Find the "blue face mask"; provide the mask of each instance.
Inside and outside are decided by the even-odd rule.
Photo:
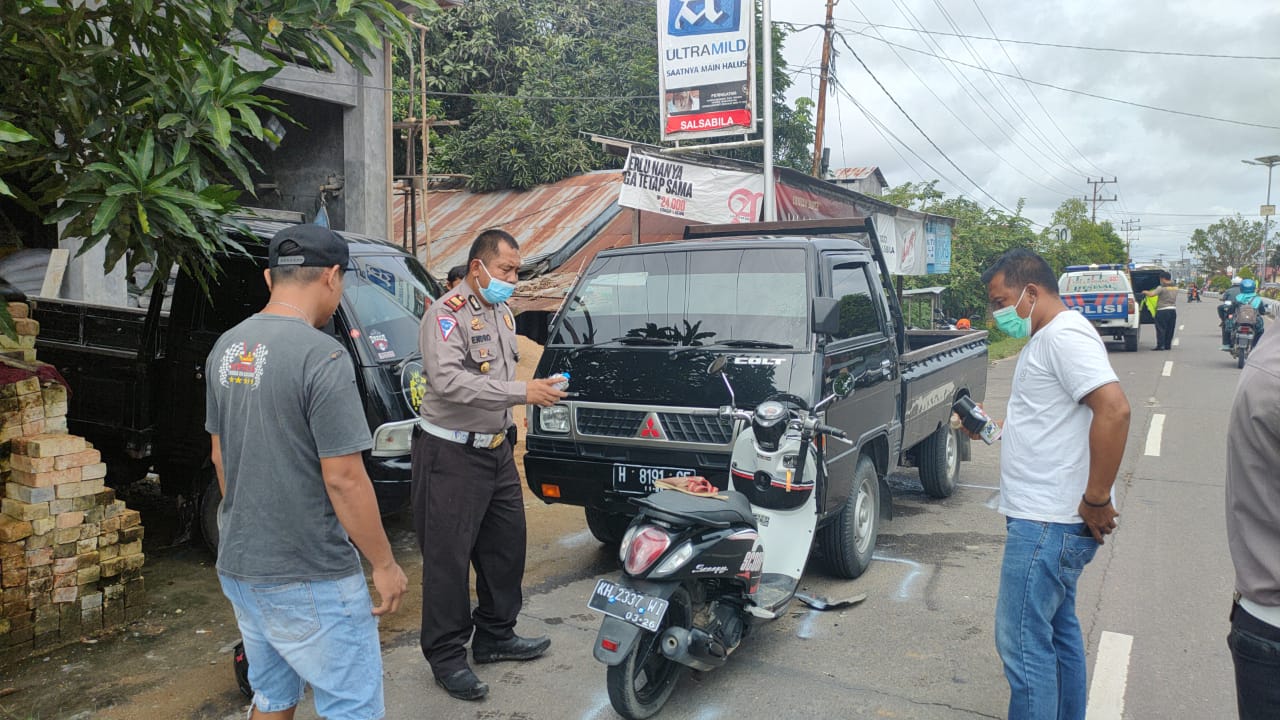
[[[1031,322],[1030,317],[1034,310],[1035,305],[1033,301],[1031,310],[1026,318],[1021,317],[1017,312],[1017,308],[1025,295],[1025,286],[1015,305],[1002,308],[993,312],[993,319],[1000,330],[1011,337],[1017,339],[1029,337],[1031,329]]]
[[[482,261],[480,261],[481,266],[489,276],[489,282],[487,286],[480,288],[480,293],[486,302],[495,305],[506,302],[512,295],[515,289],[515,285],[499,279],[493,276]]]

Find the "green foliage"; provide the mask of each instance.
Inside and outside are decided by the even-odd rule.
[[[1066,199],[1053,214],[1050,225],[1065,225],[1070,231],[1070,240],[1058,241],[1047,229],[1041,232],[1038,248],[1055,272],[1061,274],[1068,265],[1089,264],[1126,263],[1128,259],[1124,242],[1115,231],[1110,222],[1094,223],[1089,218],[1087,205],[1082,198]]]
[[[620,160],[605,153],[583,133],[595,133],[655,144],[660,138],[655,4],[627,0],[581,0],[568,12],[559,0],[473,0],[427,19],[426,68],[428,91],[458,95],[433,97],[427,113],[461,121],[461,126],[432,136],[431,171],[468,174],[472,190],[525,189],[591,170],[620,166]],[[775,28],[775,158],[780,164],[805,170],[811,165],[812,102],[803,98],[792,108],[785,104],[785,93],[791,82],[781,52],[783,29]],[[411,58],[397,58],[395,86],[416,94],[420,79],[408,82]],[[395,100],[396,120],[420,115],[417,98]],[[760,160],[760,151],[736,151],[735,157]],[[566,97],[600,98],[591,100],[539,100]]]
[[[1225,272],[1228,266],[1236,268],[1236,274],[1241,274],[1259,259],[1259,249],[1263,232],[1263,222],[1247,220],[1238,214],[1233,217],[1226,217],[1204,228],[1198,228],[1193,232],[1187,249],[1205,269],[1214,272]]]
[[[953,230],[951,272],[944,275],[907,277],[904,284],[910,289],[945,284],[949,289],[941,295],[941,305],[948,316],[959,318],[985,314],[988,303],[986,287],[981,283],[980,276],[1004,252],[1015,247],[1035,247],[1036,239],[1028,219],[1019,214],[1012,215],[997,209],[988,209],[965,197],[948,198],[938,189],[936,180],[922,183],[907,183],[891,189],[883,196],[884,200],[900,206],[955,218],[956,224]]]
[[[1226,275],[1215,275],[1208,281],[1208,289],[1219,292],[1223,291],[1229,288],[1231,284],[1231,278]]]
[[[165,269],[176,262],[203,283],[215,276],[217,253],[240,248],[223,225],[243,191],[253,191],[249,170],[257,167],[248,144],[278,140],[263,122],[273,116],[289,120],[279,105],[259,92],[289,58],[323,69],[332,67],[331,52],[367,72],[364,59],[382,47],[384,36],[399,44],[410,36],[409,19],[396,7],[435,8],[431,0],[246,0],[238,3],[219,0],[8,0],[0,4],[0,66],[6,70],[0,100],[0,132],[18,126],[29,138],[15,141],[11,131],[0,133],[0,173],[18,204],[52,223],[67,221],[63,236],[87,238],[84,249],[106,241],[106,270],[127,256],[130,267],[144,261]],[[266,60],[266,69],[248,70],[241,59],[256,56]]]

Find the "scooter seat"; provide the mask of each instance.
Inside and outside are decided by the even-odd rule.
[[[680,526],[687,526],[694,522],[693,517],[703,518],[712,523],[745,524],[755,529],[756,523],[750,502],[744,494],[734,491],[722,491],[715,497],[702,497],[672,490],[657,492],[635,501],[645,513]]]

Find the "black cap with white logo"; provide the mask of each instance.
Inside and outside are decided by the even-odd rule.
[[[278,232],[272,239],[269,246],[269,267],[331,267],[336,265],[348,270],[350,263],[350,255],[347,241],[330,229],[312,224],[301,224],[288,227]]]

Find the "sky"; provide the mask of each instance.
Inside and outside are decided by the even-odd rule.
[[[850,47],[837,40],[833,71],[841,87],[829,94],[825,126],[832,167],[877,165],[892,185],[938,178],[947,196],[964,195],[986,206],[1013,208],[1025,198],[1025,216],[1043,226],[1063,200],[1093,193],[1086,179],[1119,180],[1099,187],[1099,196],[1119,199],[1098,205],[1098,217],[1120,228],[1125,219],[1134,219],[1133,258],[1142,261],[1178,259],[1193,230],[1237,212],[1256,219],[1267,194],[1267,168],[1244,165],[1240,160],[1280,154],[1280,3],[1261,0],[1129,0],[1123,3],[1099,3],[1094,0],[1059,0],[1052,3],[1015,0],[838,0],[835,27]],[[822,34],[819,27],[795,31],[783,49],[796,81],[790,95],[816,98]],[[773,1],[773,21],[821,25],[826,8],[823,0]],[[1158,52],[1269,56],[1279,59],[1228,59],[1082,50],[1016,43],[1011,40]],[[1151,106],[1274,127],[1253,127],[1145,109],[1024,82],[1020,78]],[[1002,39],[1006,42],[944,36],[938,32]],[[855,52],[884,86],[883,91],[854,57]],[[1273,180],[1273,201],[1280,202],[1280,173]],[[904,48],[950,57],[949,61]]]

